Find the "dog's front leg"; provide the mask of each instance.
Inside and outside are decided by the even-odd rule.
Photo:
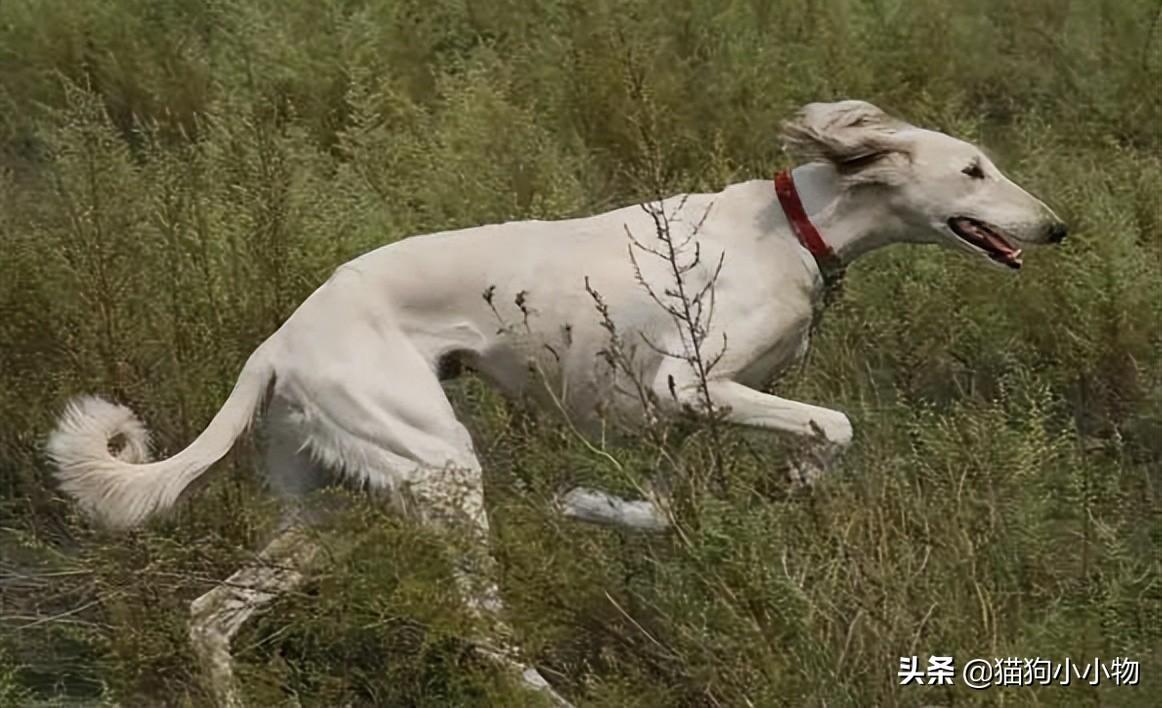
[[[637,500],[628,500],[601,490],[584,487],[576,487],[557,499],[555,503],[560,512],[566,517],[583,522],[598,525],[616,527],[638,532],[656,533],[668,530],[670,526],[669,516],[659,503],[649,499]]]
[[[847,416],[841,412],[764,393],[730,380],[715,380],[707,383],[706,391],[709,395],[711,406],[730,423],[790,433],[806,441],[811,454],[808,458],[794,461],[791,469],[793,482],[809,484],[829,468],[839,454],[851,444],[853,429]]]
[[[707,383],[706,391],[709,395],[711,404],[730,423],[780,431],[816,440],[840,451],[850,445],[853,434],[852,426],[847,416],[841,412],[764,393],[730,380],[714,380]]]
[[[705,390],[694,386],[671,388],[666,382],[666,395],[677,405],[705,411],[707,393],[713,410],[721,414],[727,422],[794,434],[810,443],[812,454],[810,459],[794,461],[792,465],[792,482],[811,483],[826,470],[843,449],[850,445],[853,435],[852,425],[846,415],[839,411],[794,401],[758,391],[731,380],[718,379],[707,382]],[[599,490],[578,487],[558,499],[557,504],[565,516],[584,522],[617,527],[640,532],[659,532],[670,528],[669,515],[653,500],[630,501]]]

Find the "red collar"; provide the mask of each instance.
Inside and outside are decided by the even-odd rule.
[[[823,275],[842,268],[842,263],[835,251],[826,243],[818,230],[811,222],[804,208],[789,170],[782,170],[775,175],[774,181],[775,191],[781,206],[797,239],[814,257]]]

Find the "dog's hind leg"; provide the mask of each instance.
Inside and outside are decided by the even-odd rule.
[[[322,551],[310,527],[311,523],[319,520],[308,515],[300,503],[303,496],[323,486],[327,479],[323,469],[297,448],[297,439],[284,401],[273,400],[264,419],[264,465],[271,485],[286,503],[286,512],[280,529],[255,560],[191,603],[190,640],[210,690],[218,704],[224,706],[243,706],[240,690],[234,675],[230,643],[247,619],[285,593],[302,584],[310,570],[321,560]]]
[[[409,489],[409,498],[414,504],[414,512],[423,521],[463,533],[452,541],[462,543],[456,555],[455,577],[467,605],[478,618],[490,626],[491,632],[488,638],[471,642],[477,654],[500,665],[518,676],[525,686],[558,706],[570,706],[568,702],[554,690],[537,669],[523,662],[519,657],[520,652],[510,642],[512,632],[501,616],[504,608],[495,580],[495,562],[489,551],[490,525],[484,505],[482,479],[479,464],[468,467],[423,470],[422,481],[414,482]]]
[[[566,705],[537,671],[518,659],[518,653],[506,644],[489,648],[490,640],[512,636],[500,617],[504,612],[495,579],[495,563],[489,551],[490,528],[485,506],[482,473],[469,432],[458,419],[439,382],[436,368],[409,340],[406,331],[392,329],[385,319],[376,327],[347,326],[334,337],[320,336],[316,327],[309,336],[292,342],[296,360],[281,373],[280,388],[300,405],[308,442],[314,455],[358,482],[385,493],[397,510],[423,523],[454,532],[447,535],[457,552],[455,576],[466,604],[489,628],[479,641],[469,641],[481,656],[520,676],[524,683],[558,705]]]
[[[303,582],[309,569],[320,559],[321,549],[308,529],[296,522],[281,530],[252,563],[230,576],[227,580],[192,602],[191,609],[190,639],[214,698],[220,706],[238,707],[245,705],[235,678],[230,643],[247,619],[282,594],[295,588]]]

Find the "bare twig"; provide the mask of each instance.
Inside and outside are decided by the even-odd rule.
[[[715,288],[724,264],[725,253],[721,254],[703,283],[692,287],[689,276],[703,269],[702,245],[698,238],[713,205],[708,205],[698,220],[682,238],[675,235],[673,225],[680,222],[689,196],[684,195],[672,211],[667,214],[663,200],[642,205],[643,210],[651,217],[659,246],[646,245],[625,228],[630,242],[628,250],[637,281],[653,301],[667,313],[675,325],[681,340],[682,352],[672,352],[658,346],[642,333],[641,338],[655,353],[687,362],[693,372],[701,409],[696,412],[705,416],[711,440],[712,470],[720,491],[725,491],[727,485],[720,431],[720,413],[715,406],[709,390],[711,374],[726,352],[727,338],[723,332],[721,349],[710,355],[704,347],[712,328],[715,300]],[[659,293],[645,276],[637,255],[638,251],[664,260],[673,284]],[[670,380],[669,387],[671,397],[678,398],[677,382]]]

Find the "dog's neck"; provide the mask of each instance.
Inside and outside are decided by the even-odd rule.
[[[885,213],[887,207],[866,190],[851,190],[844,187],[840,176],[832,165],[825,163],[809,163],[795,168],[792,172],[795,187],[807,215],[826,243],[838,256],[844,265],[877,248],[902,240],[901,230],[892,226],[895,220]]]

